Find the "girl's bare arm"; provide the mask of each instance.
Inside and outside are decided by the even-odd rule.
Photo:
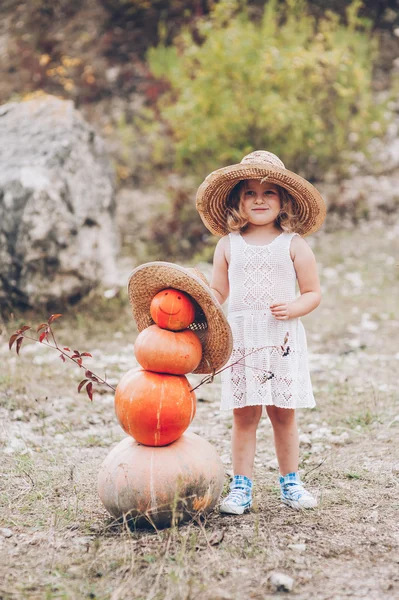
[[[296,235],[292,240],[291,245],[291,255],[296,273],[301,297],[289,303],[277,303],[270,306],[271,311],[277,320],[286,320],[303,316],[311,312],[320,304],[321,298],[321,294],[320,285],[315,258],[313,252],[305,240]]]
[[[220,239],[215,249],[213,264],[213,270],[211,282],[211,289],[220,303],[223,304],[227,298],[229,294],[228,268],[229,250],[230,250],[228,237],[227,236]]]

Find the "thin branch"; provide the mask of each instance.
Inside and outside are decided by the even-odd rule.
[[[235,365],[241,363],[239,362],[258,351],[263,350],[267,348],[280,349],[285,347],[280,347],[273,345],[275,346],[266,346],[259,348],[257,348],[239,358],[235,361],[226,365],[222,368],[217,371],[214,371],[210,374],[203,378],[199,384],[189,390],[194,391],[204,384],[213,382],[215,376],[221,373],[225,370]],[[256,368],[254,367],[249,367],[250,368]],[[248,365],[243,365],[246,366]]]
[[[110,384],[104,379],[89,369],[83,362],[79,363],[78,360],[69,355],[65,350],[59,346],[54,335],[51,325],[48,325],[48,330],[52,337],[54,345],[50,342],[45,340],[45,339],[41,341],[37,338],[27,335],[23,332],[19,333],[19,337],[36,342],[36,343],[40,343],[59,352],[63,356],[78,366],[86,371],[90,371],[94,377],[98,378],[98,383],[105,385],[109,388],[115,392],[116,388]]]

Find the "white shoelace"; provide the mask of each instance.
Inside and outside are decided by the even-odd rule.
[[[250,498],[247,493],[246,490],[239,488],[233,488],[226,499],[226,501],[230,503],[231,502],[238,505],[242,505],[250,500]]]

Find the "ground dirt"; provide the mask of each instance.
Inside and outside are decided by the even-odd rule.
[[[114,416],[112,393],[96,393],[92,402],[76,389],[82,375],[74,365],[63,364],[56,353],[38,344],[24,342],[20,357],[8,350],[7,339],[22,322],[39,325],[48,315],[34,314],[2,325],[0,352],[0,454],[0,599],[71,599],[126,600],[135,599],[206,600],[263,599],[290,596],[299,600],[355,598],[390,599],[399,597],[399,397],[396,382],[399,364],[398,271],[399,228],[382,229],[378,224],[365,224],[352,231],[316,235],[311,241],[319,262],[323,291],[323,304],[305,319],[317,408],[298,412],[301,440],[301,470],[307,485],[321,500],[317,510],[299,513],[280,505],[271,427],[265,418],[259,428],[255,475],[255,507],[243,517],[221,517],[216,511],[201,522],[161,531],[133,531],[109,518],[97,495],[96,482],[99,467],[112,446],[125,437]],[[87,364],[115,384],[124,372],[135,365],[133,345],[136,334],[124,291],[110,300],[94,295],[56,321],[54,329],[61,344],[94,354]],[[217,380],[198,389],[198,412],[191,429],[213,443],[226,466],[226,488],[231,468],[229,446],[231,415],[217,410],[221,383]],[[294,581],[291,593],[272,590],[273,571],[288,574]]]

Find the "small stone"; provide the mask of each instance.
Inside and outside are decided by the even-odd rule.
[[[25,443],[22,439],[14,437],[9,440],[8,445],[4,448],[3,452],[8,455],[15,454],[13,453],[25,454],[29,451],[28,450]]]
[[[318,425],[314,423],[310,423],[304,428],[309,432],[311,432],[317,429],[318,427]]]
[[[268,462],[265,466],[270,470],[278,470],[279,468],[278,462],[277,459],[272,459],[272,460]]]
[[[277,571],[273,571],[270,575],[270,583],[273,591],[280,592],[288,592],[292,591],[294,583],[294,579],[288,575]]]
[[[223,464],[230,464],[231,462],[231,458],[230,454],[225,454],[220,457]]]
[[[315,443],[317,444],[313,444],[311,452],[314,454],[322,454],[326,449],[326,445],[321,443]]]
[[[312,434],[312,439],[321,440],[326,439],[328,440],[331,435],[331,429],[327,427],[319,427],[318,429],[313,431]]]
[[[301,553],[306,551],[306,544],[304,543],[299,543],[295,544],[289,544],[288,547],[296,552]]]
[[[301,445],[306,446],[311,446],[312,444],[311,440],[308,434],[304,433],[299,435],[299,441]]]
[[[367,519],[367,521],[375,523],[378,523],[379,519],[379,516],[378,511],[374,510],[369,515]],[[371,531],[371,528],[370,529]]]
[[[21,421],[23,418],[24,414],[22,410],[20,409],[18,409],[13,412],[12,417],[13,420]]]
[[[106,299],[110,299],[114,298],[117,294],[118,293],[118,289],[115,287],[116,288],[111,288],[104,291],[103,294],[104,298]]]
[[[399,422],[399,415],[396,415],[393,419],[389,424],[388,427],[390,427],[395,424]]]
[[[102,421],[99,416],[93,414],[89,416],[87,420],[89,421],[87,422],[93,425],[96,425],[102,423]]]
[[[6,538],[9,538],[13,536],[13,532],[11,529],[7,528],[0,528],[0,535],[1,535]]]

